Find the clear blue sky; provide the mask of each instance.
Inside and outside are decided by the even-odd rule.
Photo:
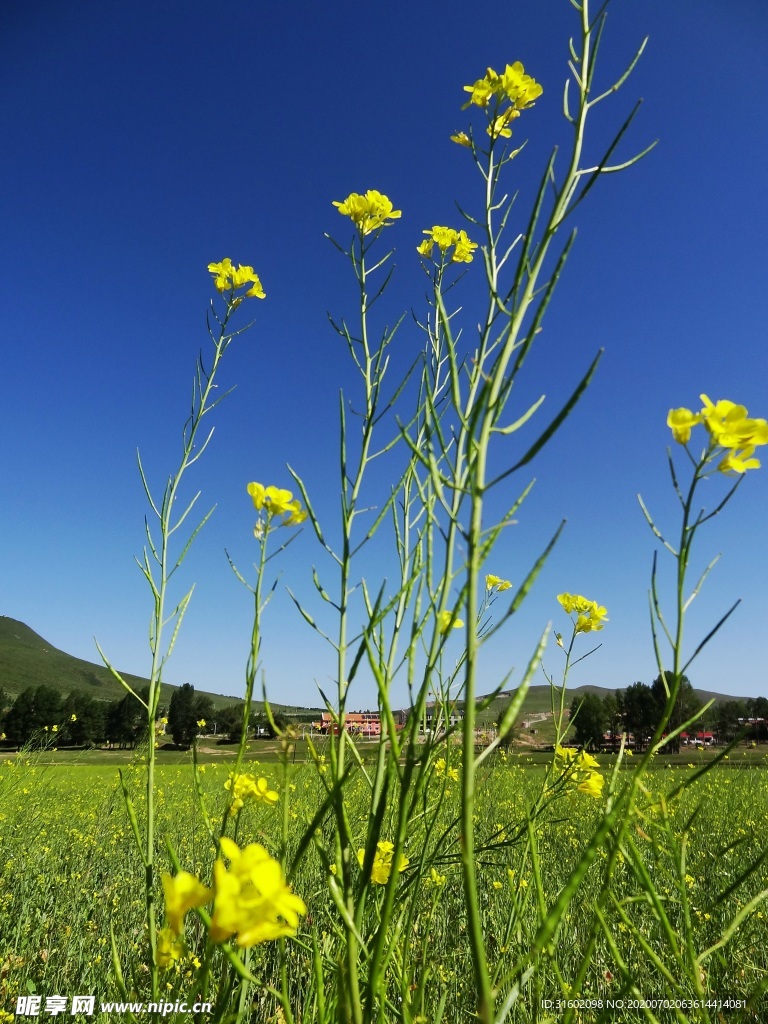
[[[175,460],[197,350],[206,344],[204,313],[212,291],[206,264],[225,257],[255,266],[267,290],[267,301],[250,304],[257,326],[228,353],[220,382],[238,388],[216,413],[213,446],[189,480],[217,510],[186,564],[184,581],[198,586],[166,680],[225,693],[241,693],[250,622],[249,598],[228,569],[224,547],[244,570],[255,556],[247,481],[289,485],[285,462],[302,472],[324,523],[337,509],[337,390],[354,386],[346,352],[325,318],[354,313],[354,291],[347,267],[322,234],[347,240],[351,231],[330,203],[371,187],[387,193],[404,215],[385,237],[396,249],[396,275],[385,312],[419,307],[425,286],[414,250],[423,229],[438,222],[460,226],[453,201],[478,209],[480,184],[467,153],[447,140],[466,123],[462,85],[518,59],[546,90],[515,131],[531,143],[514,166],[522,213],[551,146],[568,141],[560,97],[575,14],[567,0],[472,6],[450,0],[223,5],[197,0],[179,3],[28,0],[0,14],[1,285],[3,496],[0,506],[0,613],[22,620],[61,650],[98,661],[93,636],[124,671],[147,674],[149,595],[132,558],[142,550],[145,503],[136,468],[137,446],[156,488]],[[658,138],[658,149],[628,173],[605,179],[578,213],[579,237],[526,377],[529,398],[544,392],[552,411],[601,346],[607,350],[595,382],[566,426],[533,468],[535,491],[487,568],[517,582],[563,516],[568,528],[527,603],[483,663],[487,689],[512,666],[522,667],[547,619],[566,631],[555,593],[578,591],[609,607],[602,649],[574,672],[573,682],[621,687],[656,675],[648,625],[647,590],[654,542],[636,503],[639,490],[664,524],[675,521],[665,462],[668,408],[697,405],[699,392],[743,402],[754,415],[768,416],[768,215],[765,198],[768,10],[762,0],[614,0],[604,43],[602,74],[615,77],[646,33],[649,46],[632,80],[596,117],[598,140],[622,120],[637,97],[645,99],[622,157]],[[746,480],[731,508],[702,535],[701,556],[724,555],[691,618],[690,639],[698,639],[738,596],[745,602],[690,673],[694,686],[747,695],[768,694],[765,668],[768,466]],[[315,681],[329,688],[334,661],[299,618],[282,584],[311,599],[310,565],[317,564],[331,588],[331,568],[308,529],[279,563],[283,576],[268,614],[263,663],[274,699],[316,704]],[[420,335],[407,321],[396,344],[403,362],[418,350]],[[352,706],[371,704],[373,691],[362,681]],[[545,664],[557,670],[559,651],[549,649]]]

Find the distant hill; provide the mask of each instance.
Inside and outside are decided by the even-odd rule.
[[[66,696],[74,690],[80,690],[100,700],[122,699],[126,692],[105,667],[76,658],[57,649],[23,622],[0,615],[0,688],[13,697],[30,686],[48,685]],[[196,693],[208,696],[217,709],[235,704],[239,698],[201,691],[196,688]],[[121,673],[130,686],[137,691],[149,683],[148,679],[127,673]],[[272,704],[274,710],[289,714],[302,713],[305,709],[288,705]],[[161,703],[167,704],[176,686],[163,683],[161,690]],[[320,709],[308,709],[319,717]],[[262,702],[253,702],[259,708]]]
[[[530,687],[523,703],[520,718],[523,719],[551,711],[551,688],[547,685],[537,685]],[[485,726],[496,722],[502,709],[509,703],[514,691],[504,691],[496,698],[487,709],[479,714],[478,721]],[[566,692],[566,709],[570,707],[573,698],[590,693],[594,693],[603,698],[609,694],[614,694],[617,688],[624,689],[627,687],[603,687],[587,684],[573,688],[568,688]],[[693,688],[695,693],[703,704],[713,699],[717,702],[744,700],[748,698]],[[458,702],[459,709],[463,706],[463,702]]]

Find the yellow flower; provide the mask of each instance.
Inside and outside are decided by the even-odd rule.
[[[461,619],[454,617],[450,611],[445,610],[440,613],[439,620],[439,632],[442,634],[446,634],[451,628],[455,629],[463,627],[464,623]]]
[[[468,263],[472,261],[474,250],[478,247],[478,243],[470,241],[464,230],[459,230],[455,245],[454,252],[452,256],[452,262],[461,262]]]
[[[400,218],[402,213],[393,209],[393,205],[389,198],[376,190],[369,190],[363,195],[352,193],[343,201],[335,201],[331,204],[336,206],[340,214],[348,216],[364,235],[390,224],[392,220]]]
[[[487,574],[485,578],[486,589],[490,590],[495,588],[499,592],[505,591],[511,588],[511,582],[492,574]]]
[[[262,484],[254,481],[247,485],[247,492],[251,497],[257,511],[266,511],[268,517],[276,515],[282,515],[287,516],[280,525],[286,526],[297,525],[306,520],[308,513],[302,509],[299,499],[294,499],[291,491],[270,485],[266,487]]]
[[[232,794],[232,801],[229,808],[229,815],[234,817],[247,801],[264,802],[271,805],[275,804],[279,798],[278,793],[270,789],[267,779],[262,777],[257,780],[251,773],[242,773],[237,775],[230,773],[228,778],[224,785],[225,789]]]
[[[487,107],[492,95],[509,101],[516,112],[529,107],[543,92],[543,87],[530,76],[525,74],[522,63],[516,62],[512,65],[507,65],[505,70],[500,76],[491,68],[487,69],[485,77],[476,81],[473,85],[464,87],[464,91],[471,93],[470,99],[463,109],[473,104],[482,107]]]
[[[471,148],[471,140],[465,132],[461,131],[455,134],[450,136],[450,140],[457,144],[467,148]]]
[[[487,107],[490,99],[494,94],[494,89],[487,76],[478,80],[472,85],[464,86],[463,89],[471,94],[470,99],[461,109],[466,109],[471,105],[476,105],[482,107]],[[489,73],[494,73],[488,68]]]
[[[446,881],[446,876],[439,874],[435,868],[431,866],[430,871],[430,877],[424,881],[436,887],[442,887]]]
[[[70,717],[70,722],[75,722],[77,721],[77,717],[76,714],[73,713]]]
[[[184,954],[184,947],[183,940],[169,928],[167,927],[157,931],[156,942],[156,962],[158,967],[164,970],[172,966],[174,962],[181,959]]]
[[[577,612],[577,619],[575,626],[575,633],[597,631],[604,628],[604,621],[607,621],[607,609],[603,606],[599,606],[596,602],[579,595],[574,595],[567,593],[557,595],[558,601],[567,613]]]
[[[205,719],[201,719],[197,721],[197,726],[198,728],[202,728],[206,726],[206,724],[207,724]]]
[[[173,876],[166,872],[162,876],[162,881],[165,898],[165,914],[169,930],[178,937],[183,931],[183,919],[187,912],[193,908],[203,906],[211,900],[213,893],[190,873],[182,870]]]
[[[252,286],[245,294],[249,297],[265,298],[265,293],[259,278],[255,273],[252,266],[239,265],[236,269],[228,257],[218,263],[210,263],[207,270],[214,275],[214,284],[219,292],[233,291],[251,282]]]
[[[212,263],[208,264],[208,271],[214,275],[214,285],[220,293],[227,290],[231,287],[230,279],[233,272],[234,268],[229,258],[226,258],[218,263]]]
[[[511,137],[512,133],[509,123],[513,120],[520,116],[520,111],[514,107],[509,107],[507,110],[493,119],[486,129],[487,134],[493,138],[501,137],[506,138]]]
[[[300,915],[306,914],[307,909],[303,900],[292,891],[285,881],[280,864],[259,844],[250,844],[241,850],[236,843],[225,836],[220,839],[220,852],[231,862],[228,869],[220,856],[214,864],[214,906],[209,936],[212,942],[220,943],[235,935],[238,947],[247,948],[258,943],[296,934]]]
[[[376,884],[385,885],[390,877],[393,865],[394,844],[388,841],[379,841],[371,871],[371,881]],[[408,864],[410,859],[401,854],[398,872],[402,872]],[[365,859],[365,849],[359,849],[357,855],[358,861],[362,869]]]
[[[507,65],[505,71],[498,79],[498,86],[518,111],[530,106],[543,92],[543,87],[530,76],[525,74],[523,64],[516,61],[513,65]]]
[[[596,798],[600,798],[604,784],[604,777],[597,772],[590,772],[587,776],[577,787],[578,791],[583,792]]]
[[[441,256],[445,256],[449,248],[453,246],[454,251],[451,257],[451,262],[464,262],[468,263],[472,261],[474,250],[479,246],[470,240],[464,230],[457,231],[445,226],[436,225],[422,232],[429,237],[416,248],[418,253],[427,258],[431,257],[433,246],[437,245],[440,250]]]
[[[667,424],[672,430],[674,440],[681,444],[685,444],[689,441],[692,427],[702,422],[703,417],[701,413],[695,413],[685,408],[679,408],[670,410],[667,417]]]
[[[744,474],[747,470],[760,468],[761,464],[759,459],[750,457],[754,454],[754,446],[749,446],[740,451],[735,449],[729,450],[718,466],[718,471],[728,474]]]

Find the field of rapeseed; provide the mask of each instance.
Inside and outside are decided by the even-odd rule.
[[[110,928],[114,933],[124,975],[143,975],[146,928],[138,859],[124,814],[123,794],[114,768],[43,766],[21,762],[2,765],[0,875],[0,1013],[12,1020],[18,994],[63,995],[94,994],[98,1003],[121,998],[111,971]],[[631,992],[646,998],[679,998],[679,978],[669,971],[670,945],[685,935],[699,953],[718,944],[742,909],[768,884],[761,831],[768,812],[768,774],[764,770],[721,767],[667,804],[662,796],[694,773],[690,768],[651,771],[627,844],[632,856],[620,857],[615,869],[613,899],[606,913],[613,939],[599,938],[580,991],[582,1001],[629,998],[626,978],[632,978]],[[550,807],[542,823],[536,859],[532,860],[518,828],[541,783],[542,768],[527,767],[499,754],[478,779],[476,816],[479,909],[489,942],[489,969],[497,979],[535,939],[538,900],[553,904],[580,858],[601,806],[573,789]],[[395,923],[399,933],[389,997],[404,1020],[462,1022],[472,1018],[472,964],[464,922],[458,836],[459,790],[446,767],[436,769],[429,786],[441,794],[441,853],[424,875],[417,870],[418,847],[406,844],[400,884],[409,897]],[[317,958],[332,965],[343,953],[329,881],[337,867],[312,850],[291,881],[308,910],[288,956],[288,989],[298,1022],[316,1020]],[[590,937],[605,851],[599,850],[578,894],[571,902],[535,988],[516,1002],[508,1019],[523,1022],[560,1018],[559,1012],[542,1008],[568,998],[567,979],[576,976]],[[247,799],[238,822],[238,844],[258,843],[279,857],[281,818],[287,816],[289,857],[323,794],[314,765],[269,766],[269,772],[249,763],[250,774],[266,780],[278,801]],[[202,872],[215,850],[196,809],[192,765],[158,769],[157,830],[191,872]],[[711,998],[746,1000],[768,970],[765,915],[759,908],[726,947],[713,953],[700,968]],[[162,996],[173,1002],[187,993],[204,957],[204,929],[190,921],[185,950],[162,974]],[[199,764],[196,775],[209,813],[223,815],[229,803],[228,770],[219,764]],[[265,984],[279,987],[281,966],[272,945],[256,945],[248,967]],[[362,847],[366,832],[363,776],[360,772],[346,795],[352,831]],[[254,993],[254,1021],[284,1020],[276,998],[264,991]],[[138,765],[125,772],[139,818],[144,814]],[[641,876],[645,869],[653,875],[658,904],[649,898]],[[727,1011],[726,1020],[761,1019],[757,1013]],[[599,1020],[599,1011],[584,1009],[577,1020]],[[367,911],[373,918],[381,911],[378,893]],[[648,1020],[641,1011],[627,1012],[621,1020]],[[657,1020],[675,1020],[673,1013],[654,1010]]]

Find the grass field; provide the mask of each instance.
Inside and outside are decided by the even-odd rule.
[[[120,998],[111,976],[110,927],[114,930],[123,973],[139,987],[146,971],[141,868],[113,763],[77,764],[5,760],[0,777],[0,1020],[12,1020],[17,995],[95,994],[98,1001]],[[768,813],[768,773],[755,769],[766,762],[764,751],[737,751],[667,807],[662,797],[694,770],[659,757],[661,769],[650,774],[632,836],[638,855],[618,861],[608,922],[614,945],[600,939],[582,988],[582,999],[683,998],[669,969],[671,944],[684,932],[700,951],[716,943],[742,908],[768,885],[763,834]],[[538,865],[527,859],[517,827],[542,776],[544,756],[498,757],[479,777],[477,858],[484,926],[490,937],[490,966],[499,981],[515,955],[534,939],[537,899],[554,903],[600,814],[599,803],[572,791],[551,805],[540,828]],[[430,884],[405,868],[399,886],[410,927],[401,933],[393,976],[393,1000],[404,999],[403,1021],[463,1023],[472,1019],[471,964],[465,938],[456,823],[458,788],[448,784],[439,819],[446,832],[435,867],[445,882]],[[313,956],[332,965],[339,954],[335,906],[329,894],[328,873],[314,849],[307,850],[291,882],[309,909],[297,939],[289,943],[290,989],[297,1020],[308,1024],[313,1020]],[[592,902],[605,852],[599,851],[549,950],[549,963],[520,994],[508,1019],[523,1022],[560,1020],[555,1001],[567,997],[569,980],[576,976],[592,924]],[[196,810],[193,766],[161,762],[157,779],[157,848],[169,842],[184,867],[198,873],[210,859],[213,846]],[[284,780],[262,745],[263,774],[280,793],[278,805],[246,807],[240,817],[238,842],[259,841],[277,856],[280,815],[285,813],[296,836],[317,808],[323,790],[316,768],[297,759]],[[714,999],[745,999],[768,974],[768,915],[760,905],[703,967],[704,990]],[[196,920],[188,931],[188,955],[163,975],[171,1002],[189,989],[201,955],[202,929]],[[227,766],[212,757],[198,765],[198,779],[213,822],[225,812]],[[681,1020],[670,1010],[612,1012],[583,1008],[575,1020]],[[265,982],[277,983],[275,943],[254,947],[249,968]],[[364,841],[364,778],[359,772],[347,800],[352,826]],[[252,1021],[281,1021],[273,997],[256,993]],[[140,820],[143,812],[139,764],[122,765]],[[649,903],[637,877],[641,864],[652,874],[662,907]],[[724,1020],[766,1020],[767,1007],[722,1011]],[[686,838],[681,862],[679,837]]]

